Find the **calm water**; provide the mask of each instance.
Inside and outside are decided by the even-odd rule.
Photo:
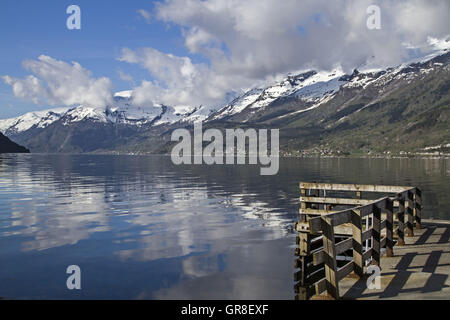
[[[156,156],[34,155],[0,155],[0,297],[11,299],[35,298],[54,299],[102,298],[115,299],[293,299],[293,245],[295,241],[291,226],[298,213],[298,181],[320,181],[347,183],[365,183],[421,186],[424,191],[424,214],[426,218],[449,219],[450,160],[366,159],[282,159],[279,174],[273,177],[260,177],[258,166],[173,166],[169,157]],[[69,291],[66,287],[66,268],[70,265],[79,265],[82,273],[82,291]]]

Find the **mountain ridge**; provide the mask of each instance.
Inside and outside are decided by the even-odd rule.
[[[202,120],[206,127],[222,128],[241,126],[245,127],[258,126],[280,128],[281,149],[287,154],[301,154],[315,150],[328,150],[340,152],[351,152],[358,151],[383,153],[394,152],[395,145],[388,141],[404,142],[405,151],[420,151],[431,147],[450,143],[448,112],[450,101],[450,53],[448,48],[436,54],[392,68],[383,70],[359,71],[355,69],[352,74],[346,74],[339,68],[328,72],[312,70],[289,76],[266,87],[251,89],[224,106],[215,110],[204,107],[153,105],[134,105],[132,101],[132,91],[124,91],[114,94],[114,104],[103,109],[81,106],[70,108],[59,108],[29,113],[12,119],[0,120],[0,131],[34,151],[47,152],[93,152],[160,153],[169,151],[171,131],[179,127],[191,128],[193,122]],[[435,127],[425,124],[419,117],[425,117]],[[417,133],[428,134],[428,138],[421,136]],[[406,122],[406,127],[402,128],[402,122]],[[406,138],[415,137],[413,142]]]
[[[24,147],[19,145],[0,133],[0,154],[5,153],[29,153],[30,151]]]

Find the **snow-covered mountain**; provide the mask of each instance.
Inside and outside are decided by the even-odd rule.
[[[104,108],[89,107],[81,105],[72,107],[57,108],[27,113],[21,116],[9,119],[4,119],[0,120],[0,131],[9,136],[18,134],[34,128],[44,129],[57,121],[61,121],[63,125],[69,125],[83,121],[91,121],[97,123],[103,123],[124,124],[138,126],[150,125],[154,126],[174,123],[179,122],[191,122],[195,120],[204,120],[209,114],[202,108],[198,108],[187,106],[178,106],[174,107],[161,105],[145,106],[136,105],[132,103],[132,91],[123,91],[115,94],[113,104]]]
[[[237,98],[227,105],[211,115],[210,119],[213,120],[223,119],[240,113],[247,109],[251,114],[269,106],[273,102],[280,98],[292,96],[304,101],[312,103],[317,106],[338,91],[341,85],[346,84],[341,78],[344,74],[341,68],[329,72],[321,71],[323,72],[309,71],[293,76],[289,76],[281,81],[269,86],[265,88],[256,88],[249,91]]]
[[[335,96],[341,88],[365,88],[370,85],[381,88],[391,81],[402,78],[412,78],[424,73],[430,72],[434,67],[438,67],[439,63],[436,59],[450,51],[450,40],[433,40],[436,50],[424,57],[415,58],[397,67],[388,69],[362,72],[356,71],[350,75],[345,75],[341,68],[330,71],[316,71],[312,70],[295,75],[289,75],[282,80],[269,85],[263,88],[256,88],[249,90],[226,105],[217,109],[199,106],[135,105],[132,99],[132,90],[115,93],[113,104],[104,108],[90,107],[81,105],[72,107],[57,108],[41,111],[31,112],[21,116],[9,119],[0,119],[0,131],[9,136],[24,132],[34,127],[42,129],[59,120],[65,125],[88,120],[100,123],[124,124],[138,126],[151,126],[168,125],[182,122],[189,123],[196,121],[224,120],[242,114],[239,120],[244,122],[251,121],[253,115],[259,113],[283,98],[290,98],[302,103],[300,108],[291,112],[297,114],[312,110],[327,102]],[[434,64],[425,64],[432,60]]]
[[[249,91],[234,100],[229,104],[215,112],[209,108],[186,106],[167,106],[163,105],[141,106],[132,103],[132,91],[124,91],[114,94],[114,104],[105,108],[99,108],[84,106],[58,108],[41,111],[31,112],[15,118],[0,120],[0,131],[8,135],[14,135],[28,130],[34,127],[42,129],[59,120],[66,125],[88,120],[93,122],[123,124],[140,126],[149,125],[153,126],[166,125],[182,122],[190,123],[196,121],[202,121],[208,119],[216,120],[239,113],[248,108],[255,112],[270,105],[274,101],[280,98],[294,95],[300,99],[318,104],[333,95],[345,81],[339,80],[344,74],[340,69],[329,72],[322,72],[310,71],[294,76],[288,76],[283,80],[265,88],[256,88]]]
[[[434,103],[449,93],[444,81],[450,72],[450,41],[439,42],[439,49],[425,57],[419,57],[399,66],[382,70],[367,69],[355,70],[350,74],[345,74],[341,68],[329,71],[307,71],[292,75],[263,87],[249,90],[222,107],[149,105],[138,105],[133,102],[132,91],[124,91],[116,93],[112,104],[102,108],[79,106],[52,109],[28,113],[16,118],[0,120],[0,132],[33,150],[43,150],[51,152],[70,152],[104,150],[130,150],[137,146],[141,149],[148,149],[149,145],[142,141],[150,141],[154,144],[162,144],[155,152],[165,152],[163,144],[170,140],[162,136],[177,126],[187,126],[199,120],[221,126],[220,122],[235,123],[251,123],[269,125],[276,125],[279,129],[290,125],[305,127],[312,126],[318,132],[346,127],[354,128],[358,125],[347,123],[374,105],[382,105],[389,95],[400,92],[390,98],[401,106],[400,110],[388,111],[395,114],[388,122],[400,121],[402,112],[406,108],[404,98],[418,94],[408,87],[435,82],[439,91],[434,93],[434,98],[427,101],[427,106],[437,108]],[[446,119],[442,116],[438,117],[439,111],[433,111],[433,118]],[[96,139],[100,139],[103,143],[94,143]],[[294,135],[292,141],[299,139]],[[52,141],[47,146],[45,141]],[[85,144],[90,144],[87,149]]]

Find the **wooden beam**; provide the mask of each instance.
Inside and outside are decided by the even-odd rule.
[[[324,250],[326,254],[325,265],[326,287],[328,294],[335,299],[339,299],[339,289],[337,275],[337,266],[334,228],[332,220],[327,217],[322,217],[321,220],[322,230],[323,234]]]
[[[394,253],[393,246],[394,248],[393,233],[393,226],[394,222],[393,209],[394,204],[392,200],[388,199],[386,207],[386,220],[384,220],[386,229],[386,253],[387,257],[393,257]]]
[[[357,275],[361,277],[364,275],[363,246],[362,219],[360,215],[360,211],[352,211],[352,237],[353,245],[352,243],[353,251],[354,270]]]
[[[337,281],[340,281],[352,272],[353,272],[354,268],[354,261],[351,261],[341,268],[338,269],[337,274]]]
[[[403,198],[399,199],[399,206],[397,215],[398,223],[397,234],[398,238],[397,245],[400,246],[404,246],[405,244],[404,238],[405,222],[405,200],[406,199]]]
[[[328,220],[329,218],[332,223],[332,225],[333,227],[348,223],[352,222],[351,221],[352,215],[352,210],[346,210],[344,211],[343,211],[328,215],[327,218]]]
[[[372,257],[373,250],[371,247],[370,249],[363,253],[363,260],[364,262],[368,260],[368,259]]]
[[[414,213],[416,225],[416,229],[421,229],[421,225],[422,205],[422,193],[420,189],[418,188],[416,188],[416,192],[414,196],[414,200],[415,204],[414,207],[415,212]]]
[[[314,209],[308,208],[304,209],[300,208],[299,213],[303,215],[318,215],[318,216],[322,215],[326,215],[339,212],[340,211],[335,211],[318,209]]]
[[[311,203],[323,204],[340,205],[350,205],[361,206],[369,204],[375,201],[373,200],[362,199],[340,198],[334,198],[314,197],[300,197],[300,202]]]
[[[367,230],[362,233],[362,242],[366,241],[367,240],[372,238],[373,234],[373,229],[371,228]]]
[[[352,249],[353,245],[353,239],[351,238],[344,240],[336,244],[336,254],[338,255],[347,251],[351,249]]]
[[[385,237],[383,237],[380,241],[380,248],[382,248],[386,246],[387,242],[387,238]]]
[[[406,190],[412,189],[412,187],[392,186],[371,185],[351,184],[343,184],[321,183],[312,183],[300,182],[300,189],[321,189],[333,191],[348,191],[373,192],[394,193],[398,193],[402,192]]]
[[[380,266],[381,248],[381,209],[377,207],[374,207],[373,214],[373,218],[372,239],[372,264],[379,266]]]
[[[353,240],[354,239],[350,238],[345,240],[344,240],[336,244],[336,255],[342,254],[343,253],[353,248]],[[324,263],[326,260],[326,254],[324,250],[325,249],[321,249],[316,251],[312,253],[313,259],[313,263],[314,265],[318,265]]]
[[[406,203],[407,205],[406,210],[407,222],[406,226],[407,230],[407,236],[410,237],[414,237],[414,232],[413,228],[414,222],[414,195],[411,191],[407,193]]]

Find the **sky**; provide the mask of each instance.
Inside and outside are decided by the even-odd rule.
[[[347,73],[362,65],[377,68],[394,66],[431,50],[430,44],[433,39],[441,39],[450,35],[450,0],[333,0],[163,0],[159,1],[131,0],[127,1],[91,0],[2,0],[0,4],[0,118],[14,117],[30,111],[83,104],[88,106],[103,107],[111,103],[113,92],[132,89],[135,103],[145,106],[161,103],[169,105],[223,105],[234,95],[290,73],[311,69],[330,70],[341,66]],[[78,5],[81,10],[81,30],[68,30],[66,22],[70,15],[66,11],[70,5]],[[376,4],[380,9],[380,28],[368,28],[367,21],[374,13],[367,8]]]

